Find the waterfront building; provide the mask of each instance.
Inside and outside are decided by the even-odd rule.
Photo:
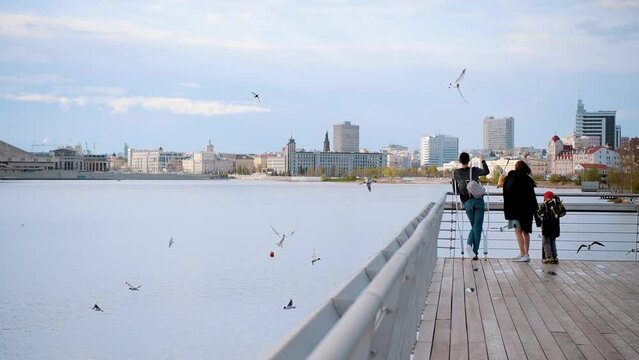
[[[459,139],[456,137],[445,135],[423,135],[421,138],[421,167],[432,165],[441,166],[445,163],[456,160],[459,154]]]
[[[381,153],[386,154],[386,162],[385,166],[391,168],[395,168],[408,169],[410,166],[412,155],[408,148],[400,145],[391,144],[379,150]]]
[[[286,161],[286,157],[281,153],[276,153],[270,154],[266,157],[266,172],[270,174],[274,174],[279,175],[285,174],[287,170]]]
[[[483,148],[487,150],[508,150],[514,148],[514,118],[512,117],[495,118],[491,116],[485,118],[483,121]]]
[[[33,154],[7,143],[3,141],[0,141],[0,170],[15,171],[37,171],[53,169],[54,165],[52,155],[48,153],[39,153]]]
[[[128,162],[126,158],[122,156],[117,156],[114,152],[112,155],[107,157],[108,167],[110,171],[127,171],[128,169]]]
[[[575,151],[581,151],[585,149],[598,146],[600,145],[600,138],[597,136],[582,136],[578,137],[574,135],[570,135],[564,137],[561,139],[564,145],[571,145]]]
[[[138,173],[157,173],[178,172],[182,172],[182,162],[186,155],[185,153],[180,152],[164,151],[161,146],[158,150],[141,150],[130,148],[128,150],[128,164],[130,171]]]
[[[338,124],[334,125],[333,130],[333,146],[335,152],[349,152],[354,153],[359,151],[359,125],[352,125],[350,121],[346,121],[342,124]]]
[[[598,111],[590,112],[585,110],[585,107],[581,99],[578,100],[575,124],[575,137],[588,136],[598,137],[600,141],[598,145],[608,145],[613,149],[618,148],[621,129],[617,127],[615,123],[616,119],[616,111]]]
[[[204,147],[204,151],[196,152],[190,154],[186,154],[182,160],[182,171],[187,174],[194,174],[198,175],[207,174],[215,174],[232,172],[234,167],[233,161],[224,157],[219,154],[215,153],[213,145],[210,138],[208,142]]]
[[[297,151],[294,138],[290,138],[288,143],[285,148],[285,173],[292,175],[302,175],[322,171],[331,176],[344,176],[352,173],[357,169],[381,168],[385,165],[386,159],[385,154],[379,153],[339,152]]]
[[[621,167],[621,161],[619,153],[616,151],[607,147],[599,146],[598,147],[590,148],[583,152],[574,154],[573,158],[574,158],[575,165],[580,164],[591,164],[602,165],[608,168],[614,169]]]

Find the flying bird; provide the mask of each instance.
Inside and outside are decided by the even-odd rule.
[[[92,308],[93,310],[103,312],[103,310],[96,304],[95,303],[93,308]]]
[[[131,284],[127,282],[124,283],[129,287],[129,290],[134,291],[139,291],[141,287],[141,285],[136,287]]]
[[[316,262],[321,260],[321,258],[317,257],[316,250],[315,248],[311,257],[311,264],[314,265],[315,263]]]
[[[365,177],[364,182],[360,183],[362,184],[366,184],[368,191],[371,192],[371,185],[373,182],[377,182],[376,180],[368,177]]]
[[[628,254],[637,252],[637,249],[631,249],[624,255],[628,255]]]
[[[258,93],[252,92],[250,93],[252,93],[254,98],[256,98],[258,102],[260,102],[259,95]]]
[[[591,250],[591,246],[595,245],[604,246],[605,248],[605,245],[597,241],[593,241],[592,243],[588,245],[584,244],[581,244],[577,250],[577,254],[583,248],[587,248],[587,250]]]
[[[293,305],[293,301],[294,300],[290,299],[288,304],[282,308],[286,310],[292,309],[294,309],[297,308]]]
[[[288,234],[280,234],[271,224],[271,228],[280,240],[276,243],[277,246],[282,247],[283,247],[283,243],[286,238],[292,236],[294,233],[294,231],[292,231]]]
[[[174,242],[173,237],[171,237],[169,241],[169,243],[168,247],[170,248],[173,244]]]
[[[501,232],[505,231],[503,230],[506,229],[508,225],[505,225],[500,227],[494,228],[495,227],[489,229],[493,230],[499,230]]]
[[[459,76],[454,82],[449,84],[449,88],[456,88],[464,102],[468,103],[464,97],[462,92],[460,88],[460,83],[462,80],[465,74],[466,69],[464,68]]]

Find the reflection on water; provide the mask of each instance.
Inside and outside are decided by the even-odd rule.
[[[437,200],[450,186],[441,185],[395,185],[375,184],[371,192],[355,184],[298,183],[222,181],[120,181],[25,181],[21,182],[0,182],[0,247],[0,359],[254,359],[269,349],[288,331],[307,316],[429,202]],[[295,230],[295,234],[279,249],[270,225],[278,229]],[[292,297],[298,308],[290,311],[281,310]],[[312,266],[310,262],[314,248],[323,260]],[[142,286],[140,291],[130,291],[125,282]],[[98,304],[105,312],[92,311],[93,304]],[[176,242],[168,248],[170,236]]]

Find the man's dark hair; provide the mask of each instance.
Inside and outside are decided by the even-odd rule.
[[[468,153],[464,152],[462,152],[459,156],[459,160],[462,165],[465,165],[469,163],[470,161],[470,157]]]

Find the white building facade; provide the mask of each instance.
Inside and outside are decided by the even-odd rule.
[[[346,121],[342,124],[338,124],[334,125],[333,130],[333,146],[334,152],[359,152],[359,125],[352,125],[350,121]]]
[[[420,142],[421,166],[427,166],[431,165],[440,166],[451,161],[455,161],[458,157],[459,144],[459,139],[456,137],[445,135],[423,135]]]
[[[483,121],[483,148],[490,150],[509,150],[514,148],[514,118],[512,117],[495,118],[491,116],[492,117],[486,117]]]
[[[142,173],[155,173],[178,172],[182,171],[182,160],[186,157],[185,153],[180,152],[164,151],[161,146],[158,150],[141,150],[130,148],[128,150],[128,164],[131,172]]]

